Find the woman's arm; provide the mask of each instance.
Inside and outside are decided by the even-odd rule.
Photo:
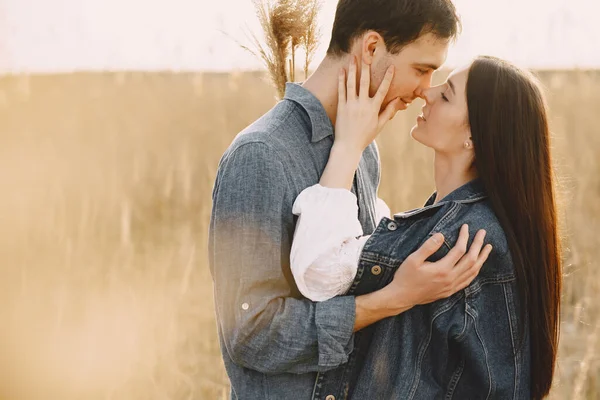
[[[299,216],[291,251],[291,269],[300,292],[305,296],[315,301],[323,301],[344,293],[349,289],[355,277],[361,252],[368,238],[364,236],[358,217],[357,198],[350,191],[353,179],[364,150],[374,139],[376,135],[395,112],[395,101],[380,114],[381,104],[389,88],[393,74],[393,68],[390,68],[375,97],[370,98],[366,89],[370,72],[368,65],[363,66],[363,78],[361,95],[347,98],[346,93],[357,93],[353,83],[356,79],[356,63],[353,59],[347,83],[342,69],[339,79],[339,98],[336,122],[336,133],[335,140],[328,163],[321,178],[320,184],[306,189],[296,199],[293,209],[294,214]]]
[[[356,61],[353,57],[346,80],[345,70],[341,70],[338,79],[338,104],[335,125],[335,141],[331,151],[330,157],[320,181],[321,185],[325,187],[351,189],[355,173],[363,153],[367,146],[374,141],[387,122],[396,114],[399,97],[393,100],[381,111],[383,103],[389,89],[394,72],[393,66],[389,67],[383,80],[374,97],[369,97],[371,67],[363,62],[361,74],[360,89],[358,95],[356,88]]]
[[[347,292],[355,278],[362,249],[370,236],[364,236],[358,217],[357,197],[347,189],[327,188],[318,184],[304,190],[295,200],[292,212],[298,216],[291,251],[291,269],[298,289],[304,296],[314,301],[323,301]],[[377,210],[377,218],[389,217],[390,211],[383,200],[378,199]]]
[[[314,301],[323,301],[347,292],[355,277],[361,252],[369,237],[364,235],[358,216],[357,196],[345,189],[326,188],[318,184],[304,190],[296,199],[293,206],[293,213],[298,216],[291,251],[291,269],[298,288],[304,296]]]

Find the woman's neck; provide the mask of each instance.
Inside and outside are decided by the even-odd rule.
[[[471,158],[452,157],[442,154],[436,152],[434,162],[434,175],[437,195],[434,203],[438,202],[455,190],[474,179],[477,178],[477,173],[474,167],[472,167],[472,162]]]

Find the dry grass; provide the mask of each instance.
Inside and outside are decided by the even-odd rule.
[[[263,33],[265,45],[253,34],[251,35],[254,48],[242,45],[243,49],[247,50],[263,61],[265,67],[276,90],[278,99],[284,98],[286,82],[295,82],[297,49],[302,48],[304,52],[304,70],[305,78],[308,74],[308,69],[317,48],[320,35],[317,23],[317,17],[322,5],[320,0],[253,0],[256,11]]]
[[[206,245],[212,183],[219,158],[235,134],[272,106],[273,92],[258,74],[224,75],[123,73],[112,74],[82,74],[59,76],[7,77],[0,79],[0,180],[4,192],[0,199],[0,265],[2,276],[0,283],[0,399],[87,399],[219,399],[227,394],[227,378],[222,367],[213,313],[211,280],[206,263]],[[552,394],[555,399],[592,399],[600,396],[599,361],[600,273],[595,265],[600,256],[598,233],[600,229],[600,138],[597,134],[600,72],[550,72],[540,74],[550,93],[550,105],[564,206],[567,263],[561,347],[557,384]],[[380,140],[384,170],[381,194],[394,211],[419,206],[431,190],[431,153],[409,139],[408,132],[417,111],[415,106],[394,120]]]

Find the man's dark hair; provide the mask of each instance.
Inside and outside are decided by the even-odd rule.
[[[330,44],[326,54],[338,56],[349,52],[353,40],[369,30],[375,31],[383,37],[387,50],[395,55],[403,49],[402,48],[418,39],[422,34],[431,33],[442,39],[454,39],[460,31],[461,25],[459,17],[451,0],[339,0],[337,7]]]

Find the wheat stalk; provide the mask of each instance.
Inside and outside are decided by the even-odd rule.
[[[303,38],[302,45],[304,49],[306,57],[305,56],[304,72],[305,80],[308,76],[308,71],[309,65],[312,61],[321,37],[321,33],[317,24],[317,16],[322,7],[320,0],[311,0],[309,3],[305,22],[306,32]]]
[[[258,57],[263,61],[280,98],[284,96],[286,82],[295,80],[296,61],[295,63],[296,52],[299,47],[305,49],[305,61],[304,65],[305,79],[308,74],[308,68],[318,45],[319,32],[316,17],[321,7],[320,0],[311,0],[307,2],[302,0],[253,0],[265,40],[265,45],[261,44],[256,35],[252,34],[252,38],[254,49],[242,45],[241,47]]]

